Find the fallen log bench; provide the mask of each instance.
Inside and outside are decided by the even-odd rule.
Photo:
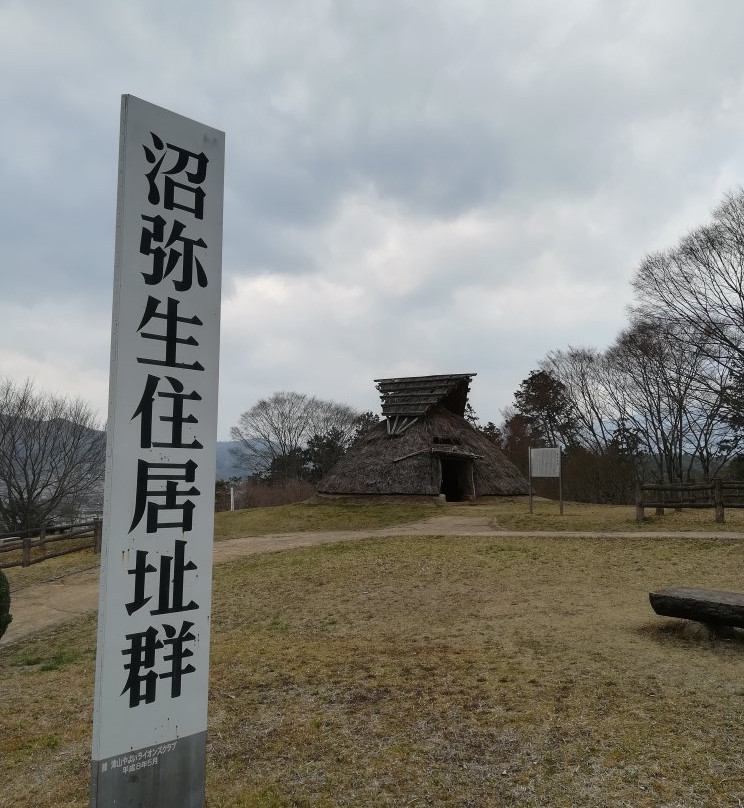
[[[690,620],[712,625],[723,625],[744,628],[744,594],[731,592],[683,587],[674,587],[649,594],[650,603],[655,612],[660,615]]]

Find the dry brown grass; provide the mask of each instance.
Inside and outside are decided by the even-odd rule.
[[[446,512],[451,513],[455,509],[464,516],[490,514],[493,519],[493,527],[517,530],[613,532],[693,532],[697,531],[714,532],[744,532],[744,509],[728,509],[725,514],[726,521],[720,525],[715,522],[713,509],[688,509],[676,512],[672,509],[666,509],[664,515],[656,517],[654,508],[646,508],[644,522],[640,524],[635,521],[635,506],[564,502],[564,515],[559,515],[559,502],[535,498],[533,502],[533,514],[528,513],[528,497],[515,497],[468,505],[446,505]]]
[[[450,806],[732,808],[744,801],[744,676],[744,643],[738,635],[726,639],[685,631],[685,623],[654,617],[646,600],[649,589],[675,584],[741,590],[744,542],[724,539],[577,539],[553,535],[542,538],[402,538],[323,546],[255,557],[216,568],[210,706],[208,795],[210,808],[337,808],[341,806]],[[0,803],[23,808],[86,804],[94,650],[94,621],[86,620],[0,652],[0,758],[4,764]]]
[[[440,515],[490,517],[494,528],[510,530],[616,532],[702,531],[711,532],[744,532],[744,510],[728,509],[724,525],[715,523],[713,509],[675,511],[667,509],[663,516],[656,516],[653,509],[647,509],[645,521],[640,525],[635,521],[635,507],[566,502],[561,517],[558,502],[535,498],[532,515],[528,512],[528,497],[505,497],[470,503],[451,504],[433,501],[377,501],[373,498],[348,499],[335,502],[313,500],[292,505],[217,513],[215,520],[215,534],[217,539],[291,532],[364,529],[404,524]]]
[[[332,502],[315,500],[292,505],[223,512],[215,514],[215,539],[220,539],[280,533],[364,529],[401,525],[441,515],[453,515],[477,518],[487,517],[495,529],[536,531],[657,532],[673,531],[688,532],[744,532],[744,510],[728,510],[725,524],[719,525],[713,522],[713,510],[666,511],[665,516],[656,517],[650,509],[642,526],[636,523],[632,507],[565,502],[563,516],[559,515],[557,502],[535,499],[533,515],[528,513],[527,497],[509,497],[484,503],[455,505],[428,501],[378,501],[363,499]],[[44,561],[27,568],[16,567],[5,569],[12,591],[98,565],[100,560],[90,548],[80,552]]]
[[[298,504],[222,512],[215,514],[215,536],[216,540],[248,536],[258,536],[274,533],[367,529],[410,523],[446,512],[444,506],[433,501],[385,502],[362,500],[351,502],[333,502],[312,500]],[[12,591],[17,591],[27,586],[53,580],[70,573],[98,566],[101,560],[89,547],[78,552],[42,561],[29,567],[10,567],[5,570]],[[3,559],[16,560],[15,554],[7,554]],[[22,556],[18,550],[17,561]],[[36,549],[32,557],[38,557]],[[76,541],[71,539],[70,546]]]
[[[291,505],[220,512],[215,515],[215,539],[221,539],[279,533],[365,529],[402,525],[437,516],[450,515],[478,518],[489,517],[494,528],[509,530],[627,532],[669,531],[744,532],[744,510],[728,510],[725,524],[715,524],[712,510],[666,511],[665,515],[657,518],[649,508],[643,525],[636,524],[633,507],[627,506],[612,506],[565,502],[563,516],[559,515],[557,502],[534,499],[534,514],[528,513],[527,497],[507,497],[485,503],[446,504],[432,500],[422,501],[355,499],[336,501],[314,500]],[[99,559],[90,548],[77,553],[47,560],[27,568],[15,567],[5,570],[11,585],[11,590],[53,579],[61,575],[98,565]]]

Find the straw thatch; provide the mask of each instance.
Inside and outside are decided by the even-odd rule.
[[[460,495],[451,495],[447,489],[447,499],[466,499],[483,496],[524,495],[528,494],[528,484],[519,471],[494,444],[469,424],[464,417],[451,411],[442,403],[435,403],[400,434],[389,434],[390,428],[387,421],[383,421],[372,429],[347,453],[318,485],[318,493],[340,495],[440,495],[443,491],[443,478],[454,474],[458,479],[455,485]]]

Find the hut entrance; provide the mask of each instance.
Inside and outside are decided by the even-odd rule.
[[[440,457],[442,475],[441,488],[441,493],[445,495],[446,500],[459,502],[470,499],[474,494],[473,487],[472,460],[468,458],[456,457]]]

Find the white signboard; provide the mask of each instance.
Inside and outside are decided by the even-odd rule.
[[[531,477],[560,477],[561,467],[561,452],[560,448],[530,448],[530,465]]]
[[[92,807],[145,805],[160,808],[203,808],[204,788],[216,438],[224,155],[224,133],[131,96],[122,97],[109,410],[92,760]]]

